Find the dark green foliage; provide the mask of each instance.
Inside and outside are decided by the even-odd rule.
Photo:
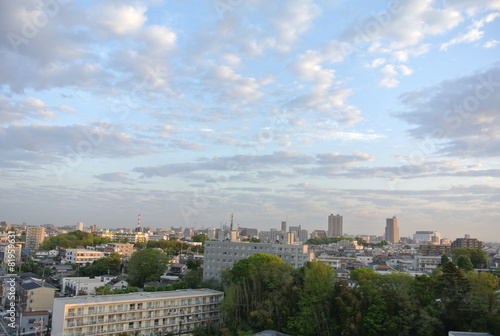
[[[189,269],[193,269],[191,270],[197,269],[201,266],[201,262],[199,260],[189,259],[190,260],[187,260],[186,265],[188,268]]]
[[[252,237],[250,238],[246,238],[241,241],[255,243],[260,243],[261,241],[262,240],[256,237]]]
[[[206,241],[211,239],[205,234],[199,234],[191,237],[192,241],[195,242],[200,242],[204,243]]]
[[[457,264],[458,268],[459,268],[465,272],[469,272],[473,270],[473,265],[469,257],[465,255],[460,255],[457,260]]]
[[[111,242],[109,239],[100,237],[91,233],[80,231],[74,231],[66,234],[63,234],[52,237],[46,238],[39,247],[39,250],[51,250],[57,247],[66,248],[75,248],[79,246],[94,246],[98,244],[103,244]]]
[[[223,311],[229,328],[235,333],[239,330],[250,330],[259,331],[267,329],[283,330],[287,323],[289,317],[295,313],[297,301],[296,289],[293,285],[294,281],[292,274],[293,270],[291,266],[283,262],[280,257],[259,253],[248,258],[237,261],[230,272],[230,284],[226,291],[225,299],[223,305]]]
[[[465,256],[469,258],[472,263],[473,268],[480,268],[478,269],[488,268],[489,263],[489,259],[488,259],[485,251],[480,249],[464,248],[454,248],[451,252],[452,258],[454,262],[458,262],[459,256]]]
[[[158,250],[148,248],[134,253],[129,262],[127,271],[128,273],[128,280],[131,285],[141,287],[147,282],[152,281],[158,281],[160,277],[166,270],[169,259],[167,255]]]
[[[271,329],[297,336],[319,335],[344,336],[386,335],[419,336],[445,335],[451,330],[486,332],[500,336],[500,287],[498,278],[490,273],[464,272],[453,263],[443,258],[443,265],[431,276],[417,276],[413,278],[403,273],[379,275],[370,269],[358,269],[351,272],[352,278],[358,281],[356,287],[350,287],[345,280],[334,279],[330,269],[319,262],[307,263],[304,267],[293,270],[283,265],[279,258],[262,254],[235,262],[234,268],[224,276],[228,285],[223,303],[224,321],[232,335],[237,335]]]
[[[93,277],[107,274],[114,275],[120,274],[120,268],[122,259],[121,255],[113,251],[108,257],[101,258],[95,261],[90,265],[88,265],[80,269],[80,275],[83,276]]]

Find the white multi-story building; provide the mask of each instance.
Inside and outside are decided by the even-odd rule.
[[[296,268],[303,266],[305,262],[313,260],[314,252],[309,252],[308,245],[291,245],[281,244],[259,243],[237,242],[223,241],[225,242],[210,241],[206,241],[205,245],[203,273],[203,279],[220,279],[220,275],[223,270],[232,267],[235,262],[241,259],[249,257],[257,253],[264,253],[278,256],[285,262]]]
[[[415,264],[414,269],[418,271],[426,271],[431,272],[437,268],[441,262],[441,256],[425,256],[417,255],[419,256],[415,256]]]
[[[52,334],[68,336],[87,335],[106,335],[115,336],[125,333],[133,335],[148,336],[171,332],[176,334],[187,333],[197,327],[205,327],[209,321],[216,322],[220,319],[220,309],[223,293],[209,289],[192,289],[163,292],[144,292],[119,295],[85,296],[69,298],[54,298],[54,303],[52,323]]]
[[[62,285],[61,292],[73,296],[94,294],[96,288],[100,287],[105,285],[116,277],[111,275],[106,275],[94,278],[84,277],[70,277],[62,278],[61,283]]]
[[[413,235],[413,239],[417,242],[431,242],[436,241],[438,245],[439,243],[441,238],[441,234],[439,232],[435,231],[415,231],[417,232]]]
[[[78,264],[83,264],[92,263],[96,260],[104,257],[104,253],[99,251],[83,249],[66,249],[65,254],[65,260],[67,263]]]

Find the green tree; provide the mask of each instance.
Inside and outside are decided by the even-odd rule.
[[[202,234],[195,235],[191,237],[192,241],[195,242],[200,242],[204,243],[206,241],[211,239],[205,234],[201,233]]]
[[[294,335],[312,335],[327,335],[331,333],[333,325],[329,323],[332,311],[331,306],[331,301],[333,297],[334,285],[334,277],[330,267],[319,261],[307,262],[304,268],[304,282],[302,290],[299,295],[299,299],[298,306],[299,310],[297,315],[289,319],[288,332]]]
[[[94,246],[98,244],[102,244],[110,242],[110,240],[106,238],[103,238],[92,233],[83,232],[79,230],[51,237],[45,239],[39,247],[40,250],[51,250],[57,247],[64,248],[75,248],[79,246]]]
[[[129,283],[133,286],[143,287],[144,283],[151,281],[158,281],[159,277],[166,271],[169,260],[168,256],[160,251],[150,248],[148,248],[137,252],[131,256],[128,266],[128,277]]]
[[[465,255],[460,255],[457,260],[457,264],[458,268],[459,268],[465,272],[469,272],[473,270],[473,265],[469,257]]]
[[[350,273],[350,278],[353,280],[357,281],[368,280],[372,280],[378,276],[376,272],[373,269],[369,268],[356,268],[358,269],[353,269]]]
[[[489,260],[487,256],[485,251],[480,249],[464,248],[455,248],[451,250],[452,260],[457,263],[460,256],[465,256],[469,257],[472,263],[474,268],[482,269],[483,268],[487,268],[489,264]]]
[[[451,261],[449,257],[445,254],[444,253],[441,257],[440,267],[441,266],[442,266],[446,264]]]
[[[469,317],[466,311],[466,306],[465,304],[467,296],[470,290],[470,285],[461,270],[452,263],[450,262],[442,266],[442,274],[437,277],[437,288],[440,299],[445,309],[444,320],[447,330],[462,330],[463,325],[467,323]]]
[[[262,253],[258,253],[250,257],[237,261],[229,272],[230,284],[226,291],[223,307],[224,320],[233,333],[243,330],[259,330],[270,329],[281,330],[285,327],[289,317],[295,313],[297,302],[296,288],[294,286],[293,269],[290,265],[283,262],[279,257]]]
[[[80,270],[81,275],[91,277],[108,274],[112,275],[116,275],[120,273],[120,268],[122,260],[122,256],[119,253],[113,252],[107,257],[101,258],[95,261],[90,265],[86,266]]]

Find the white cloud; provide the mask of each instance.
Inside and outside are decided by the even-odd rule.
[[[500,17],[500,13],[490,13],[483,18],[475,22],[469,27],[469,31],[460,35],[459,35],[448,42],[442,44],[440,48],[442,50],[447,50],[451,45],[463,43],[470,43],[481,39],[484,35],[484,31],[480,30],[485,24],[494,21],[498,17]]]
[[[483,46],[485,48],[493,48],[497,46],[500,42],[499,40],[489,40],[491,41],[487,41]]]
[[[106,3],[100,5],[92,10],[98,13],[96,17],[94,18],[102,27],[116,35],[127,35],[137,31],[142,27],[147,20],[145,13],[148,8],[141,6],[134,6],[125,4],[121,4],[114,2],[116,3]]]

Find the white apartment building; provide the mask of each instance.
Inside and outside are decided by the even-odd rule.
[[[220,309],[223,293],[209,289],[192,289],[163,292],[145,292],[117,295],[85,296],[69,298],[54,298],[54,303],[52,323],[52,334],[68,336],[101,335],[116,336],[127,331],[130,335],[151,336],[171,332],[176,333],[188,333],[196,327],[205,327],[209,321],[217,322],[220,318]]]
[[[418,271],[426,271],[431,272],[437,268],[441,262],[441,256],[426,256],[416,255],[414,261],[415,259],[414,269]]]
[[[84,277],[70,277],[62,278],[61,282],[62,284],[61,292],[72,296],[85,295],[90,295],[95,293],[95,289],[105,285],[116,277],[111,275],[105,275],[94,278]]]
[[[237,242],[223,241],[225,242],[211,241],[206,241],[205,245],[203,273],[203,280],[212,279],[220,279],[220,274],[224,269],[231,268],[236,261],[249,257],[257,253],[264,253],[278,256],[285,262],[295,268],[302,267],[306,261],[311,261],[314,257],[314,252],[309,252],[308,245],[291,245],[281,244],[259,243]]]
[[[65,254],[65,262],[73,264],[83,264],[92,263],[96,260],[104,257],[104,253],[102,252],[92,250],[82,249],[66,249]]]

